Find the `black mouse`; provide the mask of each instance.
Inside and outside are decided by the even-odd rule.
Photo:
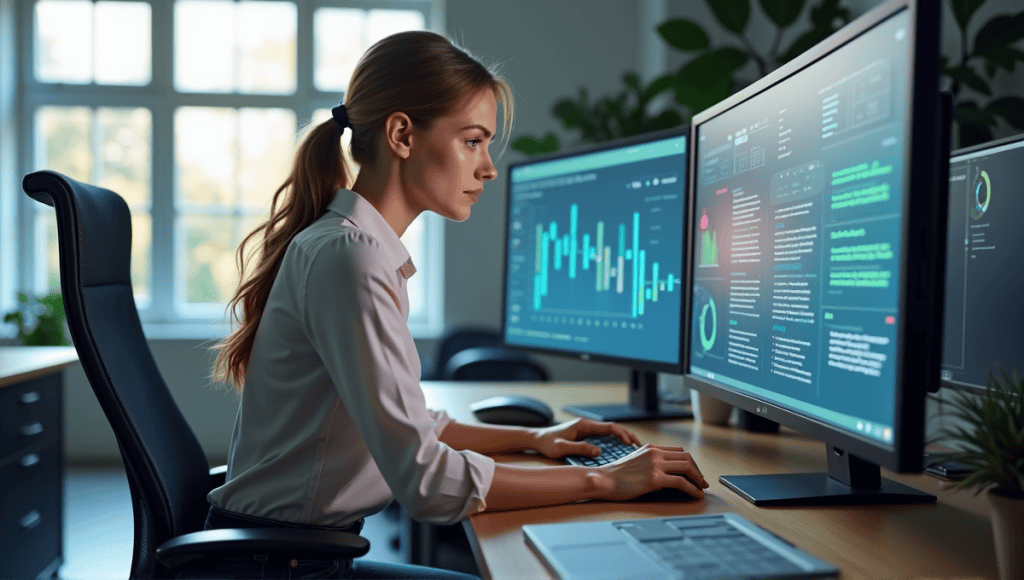
[[[553,419],[553,411],[547,404],[540,400],[529,396],[495,396],[471,404],[470,408],[478,420],[485,423],[534,427],[550,425]]]

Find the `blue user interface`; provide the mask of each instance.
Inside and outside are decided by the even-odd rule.
[[[585,355],[678,365],[681,351],[683,235],[686,174],[686,135],[677,136],[518,165],[510,171],[504,340],[509,344]]]
[[[978,388],[986,388],[989,372],[999,377],[1004,372],[1024,372],[1024,311],[1021,307],[1022,283],[1019,274],[1024,268],[1019,217],[1024,216],[1024,188],[1019,173],[1024,165],[1024,139],[1014,142],[953,156],[950,162],[949,189],[950,193],[944,338],[942,380],[953,384]]]
[[[881,23],[795,75],[698,126],[693,237],[690,373],[885,444],[893,443],[904,195],[904,158],[907,147],[908,16],[906,10]]]

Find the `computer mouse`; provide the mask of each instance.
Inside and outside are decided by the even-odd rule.
[[[485,423],[534,427],[550,425],[553,419],[553,411],[547,404],[540,400],[529,396],[495,396],[472,403],[470,408],[478,420]]]

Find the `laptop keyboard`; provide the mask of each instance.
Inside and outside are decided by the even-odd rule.
[[[582,440],[599,447],[602,451],[601,455],[596,457],[576,456],[568,456],[564,457],[565,461],[571,464],[592,467],[604,465],[615,461],[637,450],[637,447],[624,443],[614,435],[604,435],[585,438]]]
[[[621,529],[635,538],[660,561],[683,573],[684,578],[783,578],[803,572],[800,567],[720,516],[700,516],[687,518],[626,522],[619,524]],[[657,528],[668,525],[673,533],[663,533]]]

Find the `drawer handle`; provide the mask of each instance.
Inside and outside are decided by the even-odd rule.
[[[34,510],[22,517],[19,523],[21,529],[29,529],[34,527],[38,525],[41,521],[41,516],[37,510]]]
[[[22,426],[21,431],[22,435],[26,437],[37,435],[43,432],[43,426],[41,422],[36,421]]]
[[[40,395],[38,391],[29,391],[21,394],[20,400],[23,405],[26,405],[34,403],[40,400]]]
[[[25,468],[29,468],[37,465],[40,461],[39,455],[33,453],[29,453],[22,457],[20,461],[21,467]]]

